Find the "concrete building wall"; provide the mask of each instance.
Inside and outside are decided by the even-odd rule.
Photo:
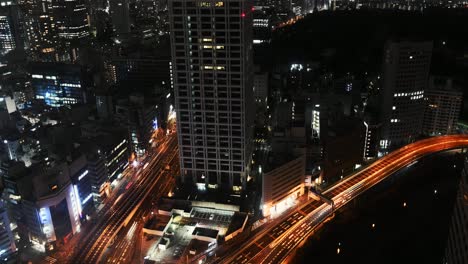
[[[446,86],[442,86],[434,85],[434,81],[431,77],[429,84],[429,88],[425,93],[425,106],[423,126],[423,133],[427,135],[443,135],[455,133],[455,127],[458,121],[460,111],[462,102],[462,92],[454,89],[451,84],[451,80],[447,80]]]
[[[214,1],[194,1],[170,0],[169,6],[172,52],[172,67],[177,115],[177,128],[182,179],[186,182],[194,182],[201,191],[207,188],[215,189],[219,188],[237,193],[244,189],[251,159],[254,112],[252,50],[252,2],[244,0]]]
[[[262,208],[264,216],[267,217],[276,211],[282,209],[277,207],[283,206],[281,203],[291,197],[295,198],[304,194],[305,174],[305,155],[301,155],[301,156],[281,165],[270,171],[263,174],[262,191]]]

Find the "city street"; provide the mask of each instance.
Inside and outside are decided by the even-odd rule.
[[[97,263],[103,254],[109,243],[112,243],[119,230],[131,221],[143,202],[150,194],[157,193],[156,189],[160,189],[160,184],[169,184],[165,177],[170,177],[165,171],[166,165],[173,166],[177,161],[177,156],[178,150],[175,138],[175,134],[168,136],[167,140],[161,143],[156,154],[152,158],[149,162],[148,166],[142,171],[134,182],[129,187],[127,191],[116,199],[115,203],[111,207],[98,221],[89,236],[83,240],[78,247],[80,252],[74,253],[74,257],[68,263]]]

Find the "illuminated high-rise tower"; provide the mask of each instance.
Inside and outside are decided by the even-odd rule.
[[[380,148],[384,153],[393,148],[412,142],[421,134],[424,111],[424,91],[427,84],[431,59],[432,46],[432,42],[416,42],[403,41],[399,42],[391,42],[387,43],[384,56],[383,73],[383,89],[381,95],[381,110],[382,138],[380,142]]]
[[[177,117],[177,126],[182,179],[186,182],[193,180],[199,190],[219,188],[237,193],[241,191],[245,185],[250,166],[252,131],[254,114],[253,107],[252,27],[252,1],[240,0],[212,1],[192,0],[169,0],[172,52],[172,68]]]

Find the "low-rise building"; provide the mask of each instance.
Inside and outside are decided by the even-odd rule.
[[[263,169],[262,194],[262,205],[261,207],[264,217],[274,217],[279,214],[292,205],[293,205],[296,199],[304,194],[305,174],[305,154],[297,156],[282,153],[270,158],[269,164],[272,164]]]

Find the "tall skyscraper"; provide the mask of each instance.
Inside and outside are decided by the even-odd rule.
[[[432,46],[432,42],[411,42],[407,41],[395,42],[387,42],[384,53],[383,72],[383,89],[381,95],[381,109],[382,137],[380,141],[380,148],[382,152],[386,152],[391,149],[415,140],[421,132],[424,109],[424,91],[427,83],[431,58]]]
[[[177,125],[181,172],[183,181],[193,180],[199,190],[220,188],[238,193],[244,188],[249,170],[249,165],[251,158],[251,144],[254,113],[253,103],[252,30],[252,1],[242,0],[212,1],[200,0],[171,0],[169,4],[172,51],[172,65],[177,117]]]

